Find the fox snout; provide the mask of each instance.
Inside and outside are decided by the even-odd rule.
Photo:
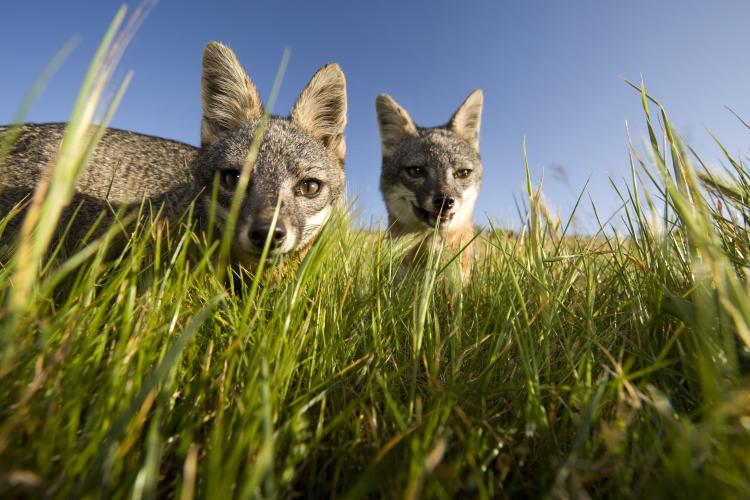
[[[423,201],[417,203],[412,206],[415,216],[422,222],[428,226],[433,227],[438,221],[441,226],[448,224],[451,222],[458,207],[459,201],[457,197],[442,191],[438,191],[431,196],[427,196]]]
[[[454,206],[456,201],[454,197],[446,194],[442,192],[438,192],[433,198],[433,207],[436,212],[438,211],[442,213],[450,211]]]
[[[248,233],[248,238],[251,243],[260,253],[269,239],[269,234],[271,231],[271,222],[266,223],[256,223],[251,226]],[[282,247],[287,237],[287,231],[285,225],[279,221],[274,228],[270,238],[269,249],[272,250]]]

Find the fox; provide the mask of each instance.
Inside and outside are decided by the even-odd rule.
[[[226,226],[230,204],[256,133],[262,125],[264,112],[259,92],[231,49],[220,42],[208,42],[202,54],[200,146],[112,128],[106,130],[76,184],[74,197],[63,215],[62,223],[76,214],[66,241],[81,242],[98,217],[110,222],[118,212],[136,210],[145,202],[169,223],[175,223],[194,202],[195,220],[199,230],[206,230],[212,217],[217,240]],[[301,93],[288,116],[269,116],[265,125],[231,240],[231,260],[247,267],[256,266],[267,239],[270,245],[269,258],[288,259],[304,255],[342,197],[345,180],[344,164],[346,151],[344,132],[347,112],[346,80],[341,68],[334,62],[318,69]],[[55,157],[66,126],[62,123],[24,124],[4,165],[0,165],[0,218],[29,199]],[[1,238],[6,239],[18,230],[20,217],[13,217]],[[10,128],[0,126],[0,145]],[[271,235],[271,222],[279,205],[278,219]]]
[[[471,271],[473,255],[470,243],[474,238],[473,212],[482,181],[483,167],[479,151],[479,137],[484,94],[480,88],[471,92],[445,125],[425,128],[416,125],[406,110],[387,94],[381,94],[376,97],[376,111],[381,140],[382,163],[380,187],[388,214],[388,232],[392,237],[415,236],[418,242],[406,256],[405,264],[409,266],[419,260],[420,248],[424,249],[434,236],[438,242],[454,252],[464,249],[460,257],[462,276],[465,282]]]

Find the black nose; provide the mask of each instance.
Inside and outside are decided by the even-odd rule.
[[[443,193],[438,193],[433,200],[433,204],[436,210],[449,210],[454,206],[455,202],[454,198]]]
[[[261,249],[264,247],[270,230],[270,224],[261,224],[254,226],[250,229],[249,236],[250,241],[256,248]],[[286,230],[283,225],[277,224],[273,232],[270,243],[270,248],[273,249],[281,245],[286,235]]]

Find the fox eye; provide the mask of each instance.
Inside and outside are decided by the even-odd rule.
[[[425,169],[422,167],[413,166],[411,167],[407,167],[405,170],[408,176],[415,179],[417,178],[421,178],[425,176]]]
[[[240,171],[233,169],[229,169],[223,170],[220,174],[222,184],[228,189],[234,189],[239,181],[240,175]]]
[[[315,179],[305,179],[298,184],[296,188],[296,194],[307,197],[312,198],[318,195],[320,191],[321,187],[321,182]]]
[[[454,173],[454,177],[455,177],[459,179],[464,179],[468,177],[471,173],[472,171],[469,169],[460,169]]]

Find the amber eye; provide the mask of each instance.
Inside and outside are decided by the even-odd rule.
[[[222,170],[220,174],[222,184],[228,189],[234,189],[237,185],[240,178],[240,171],[233,169]]]
[[[469,169],[462,169],[460,170],[459,170],[454,173],[454,177],[458,178],[459,179],[464,179],[468,177],[471,173],[472,171]]]
[[[425,169],[422,167],[418,167],[414,166],[412,167],[408,167],[405,169],[407,173],[408,176],[415,179],[417,178],[421,178],[425,176]]]
[[[321,182],[315,179],[305,179],[298,184],[296,190],[297,194],[303,196],[311,198],[316,196],[319,194],[321,187]]]

